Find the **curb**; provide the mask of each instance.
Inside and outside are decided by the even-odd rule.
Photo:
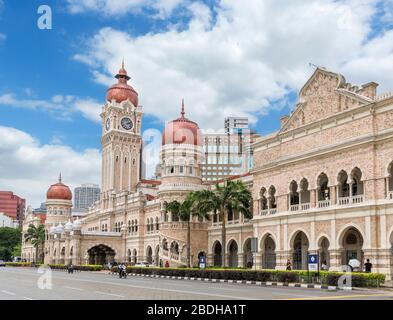
[[[324,290],[335,291],[339,290],[350,291],[355,289],[351,287],[345,288],[340,288],[336,286],[332,286],[313,284],[288,283],[276,282],[265,282],[257,281],[237,280],[215,279],[205,278],[183,277],[175,276],[153,275],[140,274],[130,273],[129,275],[138,277],[157,278],[169,279],[180,280],[190,280],[207,282],[222,283],[229,283],[251,285],[262,286],[266,287],[268,286],[285,287],[304,288],[309,289]]]

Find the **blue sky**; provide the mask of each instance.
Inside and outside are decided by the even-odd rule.
[[[144,108],[143,130],[152,129],[162,130],[166,122],[177,116],[182,98],[186,99],[186,113],[204,129],[218,130],[222,127],[225,116],[249,116],[253,128],[262,135],[278,130],[280,117],[291,112],[295,108],[298,91],[313,72],[310,62],[344,74],[349,81],[359,85],[371,81],[380,82],[380,91],[393,90],[393,40],[393,1],[349,0],[300,0],[296,2],[251,0],[246,2],[231,0],[214,1],[166,0],[118,0],[111,7],[109,0],[54,0],[44,2],[52,8],[53,30],[40,30],[37,26],[37,8],[44,3],[38,0],[0,0],[0,130],[0,156],[8,160],[0,164],[0,189],[14,190],[33,201],[35,207],[44,196],[45,188],[52,182],[56,172],[63,171],[71,186],[86,182],[99,183],[100,172],[99,161],[101,127],[98,117],[108,86],[116,81],[112,78],[124,57],[127,69],[132,78],[130,82],[139,93],[140,101]],[[28,168],[33,172],[20,177],[21,167]],[[48,150],[63,156],[59,158],[48,155]],[[30,163],[21,154],[30,156]]]

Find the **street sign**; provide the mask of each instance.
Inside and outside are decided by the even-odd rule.
[[[309,254],[308,257],[308,270],[311,271],[318,271],[318,255],[316,254]]]
[[[254,253],[258,252],[258,238],[251,238],[251,252]]]
[[[206,261],[205,256],[201,255],[199,258],[199,268],[204,269],[206,266]]]

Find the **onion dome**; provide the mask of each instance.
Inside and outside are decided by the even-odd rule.
[[[56,228],[55,234],[56,233],[60,233],[61,234],[64,230],[64,228],[62,224],[60,222],[59,224]]]
[[[69,187],[61,182],[61,174],[60,174],[58,183],[51,185],[47,192],[47,199],[64,200],[72,200],[72,193]]]
[[[185,117],[184,104],[184,99],[182,102],[182,110],[179,118],[172,121],[165,127],[164,132],[162,136],[162,145],[173,144],[186,144],[198,146],[202,146],[202,135],[197,123],[190,120]]]
[[[65,225],[64,230],[70,232],[68,231],[72,231],[73,225],[73,223],[69,220]]]
[[[52,234],[56,233],[56,228],[54,224],[51,228],[50,226],[49,233]]]
[[[80,230],[81,228],[81,221],[78,219],[74,221],[73,224],[72,229],[75,230]]]
[[[106,101],[110,101],[114,100],[118,103],[128,100],[136,107],[138,106],[138,93],[134,89],[134,88],[127,84],[127,81],[131,79],[128,75],[124,67],[124,59],[121,68],[115,78],[118,79],[118,83],[111,86],[107,91]]]

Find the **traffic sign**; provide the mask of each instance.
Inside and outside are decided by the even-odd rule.
[[[309,254],[308,257],[308,270],[313,271],[318,271],[318,255],[316,254]]]

